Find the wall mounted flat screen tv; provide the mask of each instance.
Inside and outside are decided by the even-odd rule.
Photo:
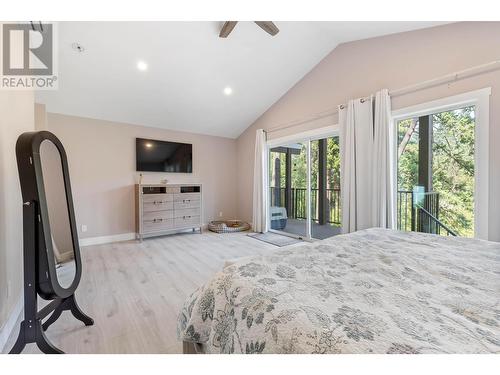
[[[192,144],[172,142],[136,138],[136,170],[143,172],[158,172],[181,173],[192,173]]]

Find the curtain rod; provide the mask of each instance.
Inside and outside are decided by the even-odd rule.
[[[500,60],[495,60],[488,63],[483,64],[452,73],[436,78],[425,81],[398,89],[389,91],[389,95],[392,97],[396,97],[405,95],[422,90],[449,83],[477,75],[493,71],[500,69]],[[301,125],[309,122],[327,117],[338,113],[338,107],[320,112],[306,118],[282,124],[264,131],[270,133]],[[360,99],[363,101],[370,97],[365,97]],[[341,104],[341,108],[346,104]]]

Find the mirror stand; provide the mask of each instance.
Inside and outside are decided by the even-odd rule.
[[[17,354],[21,353],[25,346],[30,343],[36,343],[38,347],[43,353],[50,354],[63,354],[64,352],[52,345],[44,333],[45,330],[59,318],[63,311],[69,310],[75,318],[83,322],[86,326],[93,325],[94,320],[82,312],[76,302],[74,293],[65,298],[56,298],[38,312],[37,299],[36,256],[39,252],[38,243],[35,239],[38,235],[40,229],[38,224],[39,212],[36,200],[23,203],[24,251],[24,319],[21,323],[19,334],[14,347],[11,349],[10,354]],[[43,319],[52,314],[45,323],[42,323]]]

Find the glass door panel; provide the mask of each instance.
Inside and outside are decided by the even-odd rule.
[[[270,229],[279,231],[303,238],[307,238],[307,213],[308,201],[307,178],[307,142],[300,142],[271,148],[269,156],[269,169],[270,205],[269,209],[270,225]]]
[[[311,234],[313,238],[320,239],[328,238],[341,233],[340,188],[340,164],[339,141],[339,137],[330,137],[311,141]]]

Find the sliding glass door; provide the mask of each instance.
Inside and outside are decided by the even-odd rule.
[[[308,237],[307,228],[307,143],[302,143],[298,142],[275,147],[270,149],[269,166],[270,205],[269,210],[270,223],[269,228],[303,238]]]
[[[341,233],[340,192],[340,164],[339,141],[339,137],[330,137],[311,141],[311,237],[318,239],[324,239]]]
[[[269,209],[269,228],[273,231],[305,239],[323,239],[339,234],[341,230],[340,191],[340,160],[338,140],[337,135],[331,137],[302,139],[284,143],[272,144],[269,148]]]

